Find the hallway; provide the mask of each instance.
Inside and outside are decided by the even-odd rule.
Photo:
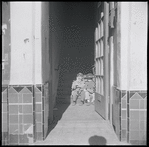
[[[103,120],[94,110],[94,105],[86,106],[87,105],[80,106],[77,104],[76,106],[72,106],[67,104],[58,104],[54,109],[54,121],[52,125],[50,126],[51,130],[49,134],[45,140],[43,141],[38,141],[33,145],[113,145],[124,144],[117,140],[118,139],[111,126],[108,121]]]

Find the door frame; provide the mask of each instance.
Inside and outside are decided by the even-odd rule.
[[[107,2],[100,2],[97,4],[96,13],[96,22],[98,27],[95,28],[95,66],[96,72],[95,76],[96,78],[96,82],[95,101],[95,111],[101,115],[105,120],[108,120],[110,118],[108,117],[109,111],[109,47],[108,43],[109,31],[109,3]],[[100,18],[100,16],[103,12],[103,14]],[[102,43],[103,41],[103,46],[101,45]],[[100,34],[100,37],[97,35]],[[101,8],[98,8],[99,7]]]

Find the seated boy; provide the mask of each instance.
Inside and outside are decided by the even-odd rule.
[[[92,101],[93,103],[94,99],[94,94],[95,84],[93,78],[94,78],[92,74],[88,74],[86,78],[87,78],[87,81],[84,88],[85,96],[85,100],[87,101],[87,105],[90,105]]]
[[[72,91],[71,96],[73,101],[72,105],[74,106],[76,103],[77,98],[80,96],[81,96],[81,101],[80,105],[83,105],[85,96],[84,88],[85,84],[84,82],[83,75],[84,74],[81,73],[77,74],[77,77],[75,81],[73,81],[72,86]]]

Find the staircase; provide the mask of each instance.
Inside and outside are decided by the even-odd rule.
[[[59,83],[58,82],[57,96],[57,103],[60,104],[58,103],[66,104],[71,103],[71,97],[70,99],[71,93],[71,88],[73,80],[77,79],[76,78],[76,73],[71,73],[67,72],[64,74],[65,73],[61,74],[60,72]]]

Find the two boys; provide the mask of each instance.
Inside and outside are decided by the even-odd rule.
[[[91,96],[92,98],[92,103],[94,99],[93,100],[94,96],[94,81],[92,80],[93,76],[92,74],[88,74],[85,78],[82,73],[78,73],[80,74],[77,74],[77,77],[75,81],[73,81],[72,86],[72,92],[71,97],[73,101],[72,103],[73,107],[76,103],[77,98],[78,98],[80,95],[81,99],[80,105],[83,105],[84,103],[84,101],[86,101],[88,106],[89,104],[90,106],[91,100]]]

